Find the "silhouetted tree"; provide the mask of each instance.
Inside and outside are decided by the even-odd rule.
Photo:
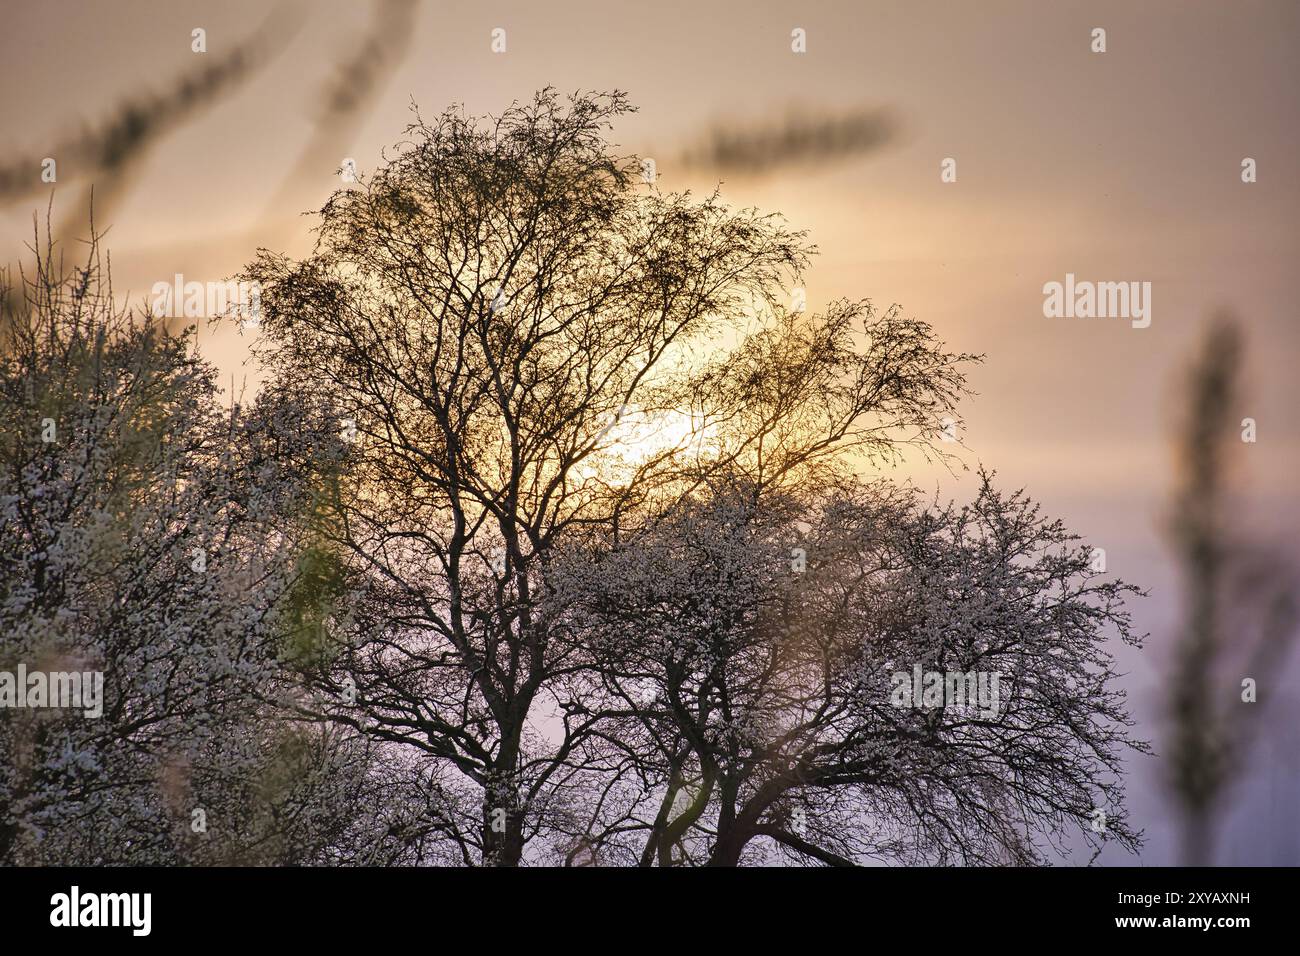
[[[243,277],[261,283],[264,314],[256,351],[271,375],[268,396],[304,411],[303,434],[343,435],[345,451],[309,531],[347,612],[326,620],[318,653],[299,665],[311,693],[299,712],[363,732],[431,788],[429,824],[467,863],[518,865],[533,837],[558,859],[738,862],[758,835],[827,863],[891,849],[939,859],[1031,859],[1033,833],[1088,819],[1105,802],[1112,834],[1132,845],[1112,782],[1125,719],[1099,642],[1108,627],[1129,639],[1120,584],[1090,584],[1064,530],[988,487],[969,509],[919,513],[902,497],[853,475],[910,447],[943,456],[937,441],[965,386],[960,366],[976,357],[947,352],[924,323],[860,302],[837,302],[815,317],[787,303],[813,248],[774,218],[727,208],[717,196],[664,195],[640,182],[637,159],[612,155],[604,130],[629,108],[622,94],[561,99],[549,91],[484,123],[455,110],[413,125],[386,165],[323,207],[316,252],[300,263],[263,251]],[[881,667],[904,656],[938,665],[1006,667],[1010,700],[1000,719],[983,723],[902,710],[882,703]],[[800,521],[826,553],[803,580],[791,575],[786,547]],[[816,816],[825,839],[799,837],[784,821],[799,800]]]

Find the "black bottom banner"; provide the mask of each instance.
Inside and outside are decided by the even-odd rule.
[[[1194,936],[1221,947],[1263,929],[1271,936],[1287,929],[1294,917],[1283,912],[1295,881],[1295,869],[1056,868],[1040,869],[682,870],[521,869],[513,871],[426,869],[134,869],[44,868],[0,870],[0,911],[6,942],[35,938],[126,943],[318,942],[324,944],[372,942],[417,927],[433,944],[443,932],[448,943],[468,935],[491,945],[564,934],[608,941],[680,921],[678,930],[710,923],[726,931],[798,934],[802,938],[849,932],[870,940],[892,932],[935,934],[934,943],[947,947],[959,932],[970,942],[1006,940],[1020,934],[1041,941],[1104,937],[1188,942]]]

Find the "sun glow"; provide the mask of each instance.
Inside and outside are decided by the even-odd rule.
[[[595,434],[596,449],[579,471],[586,475],[597,475],[606,480],[618,481],[649,464],[698,455],[706,449],[713,428],[701,415],[674,409],[650,411],[633,407],[623,407]]]

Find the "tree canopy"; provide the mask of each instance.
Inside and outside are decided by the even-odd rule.
[[[314,251],[299,261],[262,249],[239,278],[260,288],[260,320],[252,348],[267,381],[253,403],[225,407],[191,340],[114,310],[99,264],[60,275],[48,249],[20,310],[6,317],[0,559],[5,564],[0,665],[53,652],[91,657],[104,669],[110,710],[102,722],[0,713],[0,744],[13,755],[0,782],[0,859],[81,859],[106,814],[135,834],[120,859],[518,864],[737,865],[773,857],[799,864],[1036,862],[1077,840],[1137,845],[1122,807],[1122,751],[1135,747],[1106,642],[1136,641],[1122,602],[1135,589],[1093,572],[1088,549],[1021,492],[1000,491],[989,473],[966,505],[928,501],[887,471],[906,452],[949,459],[942,441],[978,356],[952,352],[926,323],[864,300],[838,300],[816,315],[791,300],[817,250],[778,216],[729,207],[720,196],[663,193],[609,143],[611,124],[632,109],[622,94],[560,96],[548,89],[494,117],[418,116],[378,169],[336,193],[320,211]],[[939,698],[897,694],[898,675],[938,674]],[[974,708],[943,695],[967,685],[993,695]],[[193,809],[206,800],[209,831],[194,832]]]

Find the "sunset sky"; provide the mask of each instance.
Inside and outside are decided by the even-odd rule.
[[[286,5],[270,22],[265,2],[47,2],[9,6],[0,38],[0,165],[30,163],[31,190],[0,198],[0,260],[16,264],[52,194],[55,223],[74,217],[91,181],[109,196],[103,217],[118,292],[140,302],[156,281],[224,279],[262,246],[299,254],[310,246],[310,211],[340,185],[336,169],[350,157],[364,173],[400,138],[413,101],[427,117],[461,102],[471,114],[495,112],[547,85],[566,91],[625,89],[640,111],[613,131],[622,149],[655,159],[661,189],[721,190],[728,202],[782,213],[821,248],[806,281],[810,310],[838,297],[869,298],[929,321],[955,350],[985,353],[963,411],[965,462],[997,469],[1000,483],[1023,487],[1108,556],[1109,570],[1152,591],[1133,608],[1139,630],[1153,635],[1146,651],[1119,650],[1139,732],[1160,747],[1167,643],[1177,618],[1177,579],[1160,534],[1174,475],[1170,439],[1179,414],[1179,377],[1213,311],[1231,309],[1247,331],[1247,394],[1239,416],[1257,419],[1259,440],[1234,450],[1241,527],[1300,560],[1296,477],[1300,467],[1300,325],[1294,285],[1300,260],[1300,5],[1293,2],[996,3],[932,2],[474,2],[420,3],[406,23],[399,3],[385,6],[388,28],[376,29],[374,3]],[[1300,864],[1300,669],[1294,653],[1288,675],[1259,675],[1268,728],[1225,832],[1219,863]],[[179,80],[252,39],[267,57],[215,99],[151,141],[126,182],[59,154],[61,146],[104,124],[123,103],[171,92]],[[714,128],[760,131],[860,114],[883,117],[882,140],[842,156],[794,156],[756,172],[703,161]],[[1136,330],[1124,319],[1045,319],[1042,286],[1070,274],[1081,280],[1151,282],[1152,325]],[[1173,831],[1156,758],[1134,758],[1129,792],[1134,819],[1149,838],[1140,860],[1113,849],[1102,862],[1162,864],[1174,861]],[[203,332],[203,349],[227,377],[257,381],[238,336]],[[898,472],[946,498],[968,495],[973,480],[913,462]],[[330,91],[352,90],[361,105],[350,115],[327,122]],[[55,186],[40,183],[41,158],[59,161]],[[1107,52],[1090,51],[1092,29],[1106,29]],[[791,52],[791,30],[806,30],[807,53]],[[1242,183],[1243,158],[1257,161],[1258,182]],[[943,159],[956,159],[957,182],[940,182]],[[207,53],[191,52],[193,29],[206,30]],[[493,29],[506,30],[506,52],[491,51]]]

